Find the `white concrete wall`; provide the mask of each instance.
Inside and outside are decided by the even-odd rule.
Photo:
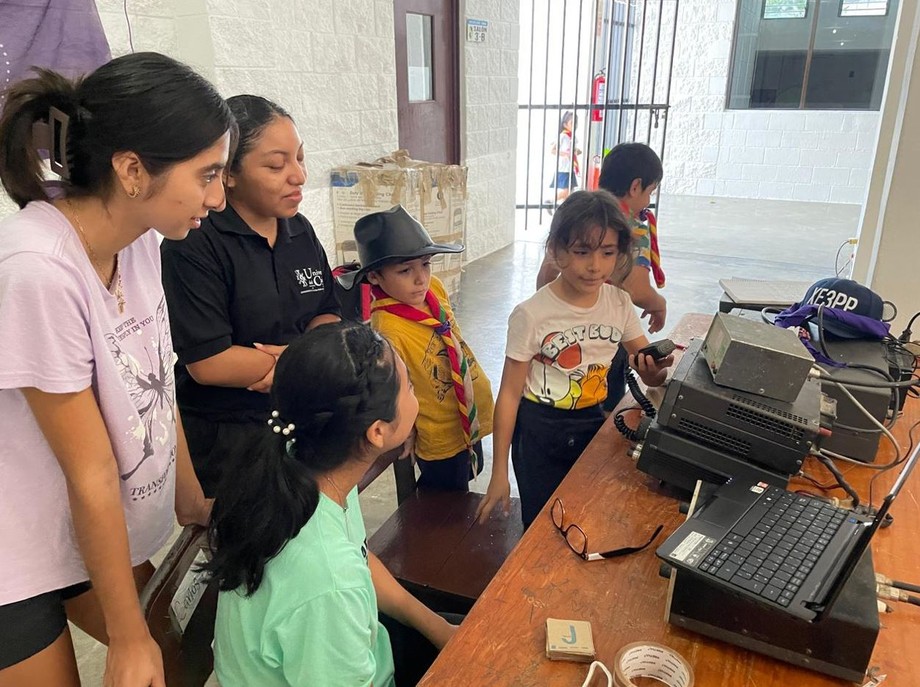
[[[852,277],[868,285],[885,299],[892,301],[898,307],[898,315],[893,323],[892,332],[898,336],[913,314],[920,310],[920,272],[917,268],[917,180],[920,176],[920,52],[917,47],[920,36],[920,3],[916,0],[903,0],[902,14],[893,51],[889,85],[882,107],[878,150],[874,160],[864,207]],[[914,323],[912,341],[920,340],[920,326]]]
[[[879,123],[879,112],[726,110],[725,104],[737,0],[681,0],[679,11],[670,111],[668,121],[664,192],[681,194],[860,203],[866,191]]]
[[[301,210],[312,222],[331,259],[335,256],[328,170],[342,164],[373,160],[398,148],[393,4],[384,0],[312,0],[303,3],[286,0],[207,0],[205,9],[213,45],[214,82],[224,96],[246,93],[258,94],[278,102],[293,115],[303,139],[309,175]]]
[[[466,261],[477,259],[514,241],[516,152],[517,146],[517,97],[519,23],[519,3],[515,0],[466,0],[461,7],[461,112],[465,114],[461,135],[463,161],[469,168],[469,184]],[[486,41],[482,43],[466,43],[466,18],[488,20],[489,26]]]
[[[128,4],[135,50],[157,50],[187,62],[213,81],[225,97],[250,92],[273,99],[291,112],[304,139],[309,176],[301,210],[311,221],[331,257],[334,253],[328,170],[340,164],[372,160],[398,148],[393,3],[389,0],[135,0]],[[468,260],[487,254],[513,241],[518,6],[513,0],[467,0],[461,11],[461,78],[462,162],[469,165]],[[130,52],[122,0],[98,0],[98,7],[114,56]],[[465,42],[465,17],[489,20],[487,42],[476,44]],[[16,209],[0,192],[0,217]]]

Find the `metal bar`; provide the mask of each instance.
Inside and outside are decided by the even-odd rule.
[[[636,98],[635,102],[637,105],[641,97],[641,88],[642,68],[644,49],[645,27],[647,6],[648,0],[642,0],[642,12],[640,33],[639,54],[637,73]],[[635,142],[638,124],[638,111],[635,111],[633,118],[634,122],[631,140]],[[651,99],[655,99],[653,93]]]
[[[579,0],[578,27],[576,57],[575,82],[575,101],[578,102],[578,87],[580,83],[580,55],[582,47],[581,42],[581,38],[583,19],[583,8],[584,0]],[[577,120],[573,122],[572,143],[572,155],[570,161],[571,165],[570,174],[570,181],[574,178],[575,146],[575,137]],[[573,115],[578,111],[573,107]],[[590,128],[590,120],[586,125]],[[587,182],[582,186],[587,188]],[[589,93],[589,101],[590,99],[590,91]]]
[[[639,104],[623,103],[619,103],[616,101],[610,101],[607,105],[601,106],[579,103],[565,103],[546,105],[535,104],[531,106],[518,104],[518,109],[532,109],[536,110],[545,109],[572,109],[589,112],[597,110],[613,111],[618,109],[631,110],[650,110],[663,109],[669,107],[668,102]]]
[[[593,9],[591,59],[590,75],[591,79],[591,87],[589,91],[587,114],[587,131],[586,144],[585,148],[588,155],[593,155],[594,131],[595,127],[594,118],[594,112],[597,108],[594,102],[594,79],[597,73],[597,51],[599,35],[597,30],[599,17],[598,12],[599,0],[593,0]]]
[[[664,160],[666,139],[670,106],[670,97],[676,42],[676,35],[679,10],[679,0],[674,0],[674,15],[672,31],[671,48],[671,53],[669,63],[665,100],[668,104],[664,112],[664,123],[662,131],[661,149],[659,153],[660,159]],[[660,199],[661,189],[660,184],[656,190],[655,200],[656,214],[660,206]]]
[[[540,183],[541,205],[543,200],[542,195],[544,192],[544,180],[546,148],[545,142],[547,138],[546,127],[546,113],[545,115],[548,87],[548,61],[551,11],[550,8],[551,0],[546,0],[547,6],[546,29],[546,35],[544,55],[544,89],[543,93],[544,107],[544,112],[541,142],[541,162]],[[542,212],[538,218],[542,224]]]
[[[736,66],[736,52],[738,44],[738,40],[741,29],[741,16],[742,2],[738,2],[736,8],[734,22],[734,27],[730,52],[729,69],[726,85],[725,104],[725,109],[739,109],[733,107],[731,102],[732,96],[732,88]],[[750,90],[748,93],[748,108],[750,105]]]
[[[810,70],[813,54],[821,2],[818,0],[814,0],[814,14],[813,14],[811,31],[804,69],[802,89],[800,97],[799,109],[805,109],[806,96],[809,80]]]
[[[661,32],[663,11],[663,0],[659,0],[658,22],[656,34],[655,52],[652,81],[651,95],[650,100],[654,101],[656,95],[658,62],[659,58]],[[653,118],[652,113],[650,111],[646,143],[651,144],[651,139],[652,124]]]
[[[627,62],[629,54],[629,42],[630,27],[629,23],[632,0],[626,0],[625,4],[626,6],[624,23],[624,27],[621,34],[623,45],[622,58],[620,68],[620,96],[619,101],[621,106],[617,114],[617,121],[616,142],[620,144],[623,127],[623,117],[624,109],[622,105],[625,101],[627,77]]]
[[[563,0],[562,20],[561,25],[562,38],[560,50],[559,109],[559,113],[557,117],[557,131],[556,158],[554,162],[554,167],[553,178],[556,182],[553,184],[555,192],[552,203],[554,209],[558,206],[559,186],[560,148],[562,133],[562,110],[561,106],[562,98],[562,91],[565,73],[564,67],[565,63],[565,46],[567,15],[567,4],[568,0]],[[574,130],[570,138],[570,161],[574,147]],[[573,129],[574,127],[574,111],[573,113]],[[568,181],[571,182],[571,176]]]
[[[610,61],[612,48],[613,34],[612,28],[613,24],[613,12],[611,12],[610,29],[603,47],[605,54],[604,62],[605,66],[608,85],[605,96],[604,111],[605,112],[602,130],[601,153],[603,159],[605,149],[607,142],[607,134],[610,117],[609,104],[609,94],[611,91],[613,72]],[[605,14],[608,7],[615,9],[614,4],[608,0],[602,0]]]
[[[531,0],[531,31],[529,67],[529,84],[527,114],[527,134],[526,138],[527,144],[525,173],[527,177],[524,184],[525,188],[525,206],[529,204],[529,176],[531,147],[530,143],[531,139],[533,103],[533,82],[534,72],[533,68],[535,15],[536,11],[536,0]],[[525,234],[528,228],[529,214],[525,209],[524,216],[524,228]]]

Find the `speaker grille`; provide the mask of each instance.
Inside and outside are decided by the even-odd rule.
[[[772,408],[767,405],[748,399],[736,396],[726,410],[726,416],[796,442],[802,441],[804,437],[804,432],[801,426],[791,423],[796,422],[807,424],[807,420],[794,414]],[[792,421],[786,423],[782,418]]]
[[[742,457],[747,457],[752,449],[749,442],[734,437],[727,433],[719,431],[685,418],[681,418],[677,429],[686,435],[714,448]]]

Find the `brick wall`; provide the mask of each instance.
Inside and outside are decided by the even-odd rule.
[[[158,50],[187,62],[213,81],[224,96],[252,92],[273,99],[291,112],[304,140],[309,176],[300,210],[310,219],[326,249],[333,255],[332,214],[329,189],[329,170],[336,165],[374,159],[398,148],[393,6],[392,0],[131,0],[129,8],[135,50]],[[513,241],[518,4],[511,0],[467,0],[461,11],[461,109],[463,162],[469,165],[468,261],[489,253]],[[114,56],[130,51],[122,0],[97,0],[100,13]],[[465,17],[485,19],[490,22],[487,42],[478,44],[465,42]],[[15,209],[6,197],[0,197],[0,217]]]
[[[683,0],[680,5],[665,158],[665,192],[683,194],[856,203],[863,202],[874,154],[879,112],[725,110],[725,101],[737,0]]]
[[[476,259],[508,244],[514,240],[517,127],[517,92],[519,25],[519,3],[515,0],[467,0],[461,10],[461,110],[463,114],[462,145],[464,163],[469,166],[469,188],[467,230],[467,260]],[[465,18],[483,19],[490,23],[485,43],[466,43]]]

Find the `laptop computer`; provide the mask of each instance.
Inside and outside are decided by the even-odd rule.
[[[761,482],[754,484],[732,480],[714,490],[710,498],[697,505],[693,513],[655,552],[659,557],[674,567],[703,577],[709,584],[724,588],[727,593],[741,594],[808,621],[816,620],[834,601],[870,543],[920,456],[919,444],[911,452],[895,482],[873,518]]]

